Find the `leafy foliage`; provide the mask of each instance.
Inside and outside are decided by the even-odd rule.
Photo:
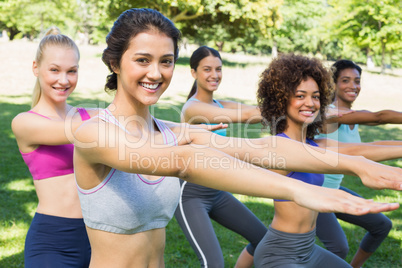
[[[333,8],[330,10],[332,19],[329,28],[334,38],[341,40],[345,48],[345,41],[349,41],[354,46],[366,52],[367,56],[374,54],[381,55],[381,65],[385,66],[385,53],[402,49],[402,22],[400,15],[402,8],[402,2],[398,0],[384,0],[380,1],[370,0],[365,1],[353,0],[343,0],[339,1],[329,1]]]
[[[325,59],[349,58],[359,62],[364,62],[371,57],[377,65],[402,67],[402,20],[400,16],[402,9],[402,2],[398,0],[336,0],[221,0],[98,0],[56,0],[52,1],[40,0],[1,0],[0,5],[0,29],[5,29],[11,39],[26,37],[30,39],[38,38],[45,29],[52,25],[58,26],[62,31],[76,38],[84,36],[83,42],[95,44],[104,42],[106,35],[116,18],[126,9],[146,7],[158,10],[172,20],[182,32],[185,42],[213,46],[222,51],[239,52],[253,54],[267,54],[276,52],[296,52],[320,56]]]
[[[77,6],[77,2],[73,0],[57,0],[53,1],[39,0],[32,1],[28,0],[7,0],[0,2],[0,20],[4,25],[10,36],[11,40],[17,37],[27,37],[31,39],[35,38],[47,28],[53,25],[58,26],[66,32],[73,32],[69,25],[75,25],[74,21],[78,21],[75,11]]]

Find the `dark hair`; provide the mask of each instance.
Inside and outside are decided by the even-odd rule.
[[[329,99],[333,89],[332,75],[322,64],[318,59],[292,54],[286,54],[278,58],[273,59],[268,68],[261,73],[257,94],[258,104],[263,118],[262,123],[270,128],[270,132],[274,135],[282,133],[286,130],[288,126],[286,122],[287,108],[291,97],[302,81],[306,81],[309,76],[318,84],[320,95],[320,112],[321,120],[317,120],[311,124],[307,126],[307,138],[313,139],[315,135],[319,133],[319,128],[321,128],[325,117],[325,109],[329,103]]]
[[[345,69],[356,69],[359,73],[360,76],[362,73],[362,68],[352,61],[342,59],[344,60],[339,60],[335,62],[332,66],[333,78],[335,83],[336,83],[341,71]]]
[[[102,60],[107,66],[112,73],[107,76],[107,81],[105,86],[105,90],[117,90],[117,76],[114,72],[112,66],[118,68],[120,67],[120,63],[122,56],[129,46],[131,39],[140,33],[152,30],[156,30],[172,38],[174,45],[174,60],[177,60],[179,51],[178,44],[181,38],[181,34],[180,32],[171,21],[159,12],[155,10],[146,8],[135,8],[124,11],[118,18],[106,38],[107,48],[103,51]]]
[[[197,69],[201,60],[209,56],[213,56],[218,58],[222,60],[219,52],[216,50],[210,47],[206,46],[201,46],[193,52],[190,58],[190,65],[191,69],[196,70]],[[197,84],[195,80],[187,98],[187,100],[191,98],[196,92],[197,88]]]

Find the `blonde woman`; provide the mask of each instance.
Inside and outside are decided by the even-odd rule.
[[[12,122],[12,129],[16,137],[19,149],[23,158],[31,173],[39,202],[33,219],[26,237],[24,254],[25,258],[25,267],[88,267],[91,251],[83,219],[73,172],[73,144],[67,133],[72,133],[83,121],[88,119],[97,111],[87,111],[82,108],[74,108],[66,102],[69,96],[74,90],[78,81],[79,57],[79,51],[75,43],[67,36],[60,34],[57,28],[51,28],[40,42],[33,65],[33,72],[37,79],[32,98],[32,109],[16,116]]]

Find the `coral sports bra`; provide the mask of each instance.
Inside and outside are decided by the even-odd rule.
[[[73,164],[73,156],[74,144],[64,144],[62,145],[41,145],[32,152],[26,153],[20,152],[24,161],[28,167],[31,174],[34,180],[40,180],[52,177],[55,177],[74,173]],[[77,108],[77,110],[80,114],[82,120],[84,121],[90,119],[90,116],[87,111],[83,108]],[[41,116],[50,120],[51,119],[47,117],[32,111],[28,111],[28,113],[32,113]]]

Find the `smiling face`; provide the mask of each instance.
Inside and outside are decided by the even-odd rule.
[[[308,77],[307,80],[301,82],[299,86],[296,89],[294,94],[290,98],[289,103],[287,106],[287,120],[288,130],[296,126],[299,128],[305,124],[312,124],[319,113],[320,107],[320,93],[319,88],[316,82],[310,77]]]
[[[211,55],[204,58],[200,61],[198,66],[196,70],[191,69],[192,77],[197,80],[197,89],[200,90],[210,91],[212,92],[217,90],[221,81],[222,77],[222,61],[217,57]]]
[[[78,66],[79,56],[76,50],[59,46],[49,45],[45,50],[40,64],[34,61],[33,66],[33,71],[35,76],[38,77],[41,88],[43,98],[47,98],[54,102],[64,102],[76,87],[78,79]]]
[[[113,67],[118,79],[117,94],[123,94],[135,102],[148,106],[156,103],[160,97],[167,88],[170,83],[173,74],[174,66],[174,47],[173,40],[164,34],[156,31],[141,32],[131,39],[128,49],[124,53],[121,59],[119,67]]]
[[[341,71],[336,82],[336,97],[337,101],[342,103],[346,105],[347,107],[351,107],[352,103],[355,101],[359,94],[361,89],[360,82],[360,75],[357,69],[348,68]]]

